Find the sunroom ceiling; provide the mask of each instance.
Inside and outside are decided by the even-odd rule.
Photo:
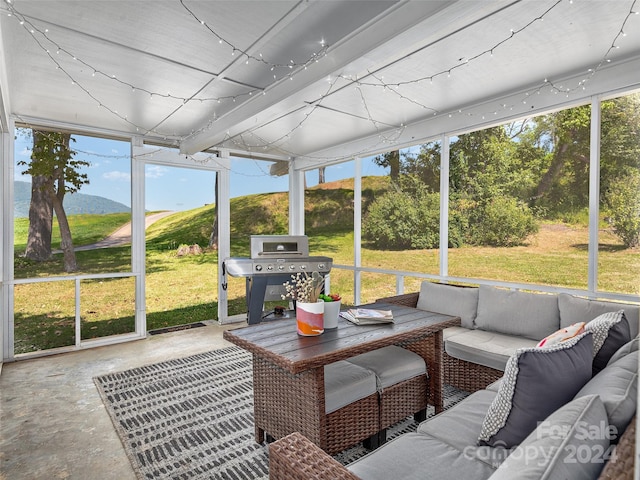
[[[175,145],[188,154],[203,150],[224,148],[267,158],[297,158],[312,164],[377,153],[438,135],[579,101],[588,101],[591,95],[640,86],[640,5],[635,0],[407,1],[359,0],[344,1],[306,0],[211,1],[197,0],[120,1],[116,0],[2,0],[0,49],[2,114],[25,124],[49,124],[119,135],[138,135]]]

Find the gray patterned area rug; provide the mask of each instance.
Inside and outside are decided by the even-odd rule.
[[[254,437],[251,355],[236,346],[93,378],[138,478],[142,480],[162,479],[181,480],[217,479],[222,480],[255,480],[268,478],[268,446],[255,443]],[[335,456],[344,465],[368,453],[359,445]],[[415,431],[417,425],[411,418],[391,428],[387,435],[389,439],[406,432]],[[465,393],[449,390],[445,393],[448,407],[465,397]]]

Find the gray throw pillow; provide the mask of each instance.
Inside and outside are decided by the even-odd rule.
[[[434,283],[429,281],[422,282],[416,307],[422,310],[461,317],[461,326],[470,329],[474,328],[474,322],[477,313],[478,297],[478,288],[472,287],[465,287]]]
[[[498,392],[485,417],[479,437],[479,444],[508,448],[515,447],[535,429],[538,423],[567,402],[573,399],[576,394],[591,378],[593,341],[591,333],[583,333],[564,342],[548,347],[521,348],[508,360]]]
[[[609,360],[608,365],[610,365],[614,363],[621,358],[631,353],[639,350],[640,342],[640,337],[636,335],[636,337],[626,344],[619,348]]]
[[[480,285],[479,290],[478,307],[475,322],[476,327],[483,330],[523,337],[534,340],[540,340],[559,329],[560,319],[557,296],[553,295],[509,290],[485,285]]]
[[[605,313],[595,318],[585,325],[585,331],[589,331],[593,333],[593,340],[594,344],[593,349],[594,356],[593,363],[593,375],[595,375],[604,368],[616,351],[631,340],[630,329],[623,309],[616,312],[611,312]]]

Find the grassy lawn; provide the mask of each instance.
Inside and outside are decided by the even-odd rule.
[[[190,211],[177,213],[154,223],[147,231],[146,290],[147,329],[150,330],[217,318],[217,251],[205,249],[204,254],[180,257],[175,254],[181,243],[207,245],[214,211],[208,206]],[[546,223],[526,246],[506,248],[468,247],[449,250],[449,274],[455,276],[582,288],[587,288],[588,230],[584,227]],[[75,285],[73,281],[59,281],[15,286],[15,336],[16,354],[75,344]],[[135,291],[133,277],[82,281],[80,287],[82,324],[81,333],[83,339],[125,333],[134,331]],[[336,264],[353,265],[353,243],[352,222],[340,223],[348,214],[344,212],[341,217],[318,213],[335,210],[336,204],[351,201],[348,187],[325,191],[308,210],[308,231],[311,255],[330,255]],[[286,233],[286,193],[246,197],[232,200],[232,255],[248,256],[250,234]],[[640,294],[640,250],[624,249],[610,232],[603,230],[600,235],[599,289],[604,291]],[[362,260],[365,267],[437,274],[439,270],[438,250],[385,251],[363,248]],[[70,217],[75,246],[97,242],[129,220],[129,214],[119,215],[83,215]],[[131,248],[123,247],[76,252],[82,274],[131,271]],[[361,301],[366,302],[396,293],[394,275],[363,273]],[[37,264],[16,256],[15,278],[31,278],[63,275],[60,255],[55,255],[53,261]],[[350,271],[334,269],[331,274],[332,292],[342,293],[344,305],[353,304],[353,275]],[[228,277],[229,311],[231,315],[245,312],[245,279]],[[28,225],[21,219],[16,222],[16,253],[24,250]],[[421,280],[417,278],[406,278],[404,292],[417,291]],[[268,226],[255,223],[256,216],[274,211]]]

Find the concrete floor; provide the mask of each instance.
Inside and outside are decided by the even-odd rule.
[[[150,336],[143,340],[88,350],[8,363],[3,366],[0,378],[0,480],[42,479],[115,480],[135,480],[135,475],[92,379],[96,376],[230,346],[221,336],[225,329],[242,327],[244,323],[220,326],[215,323],[209,326]]]

